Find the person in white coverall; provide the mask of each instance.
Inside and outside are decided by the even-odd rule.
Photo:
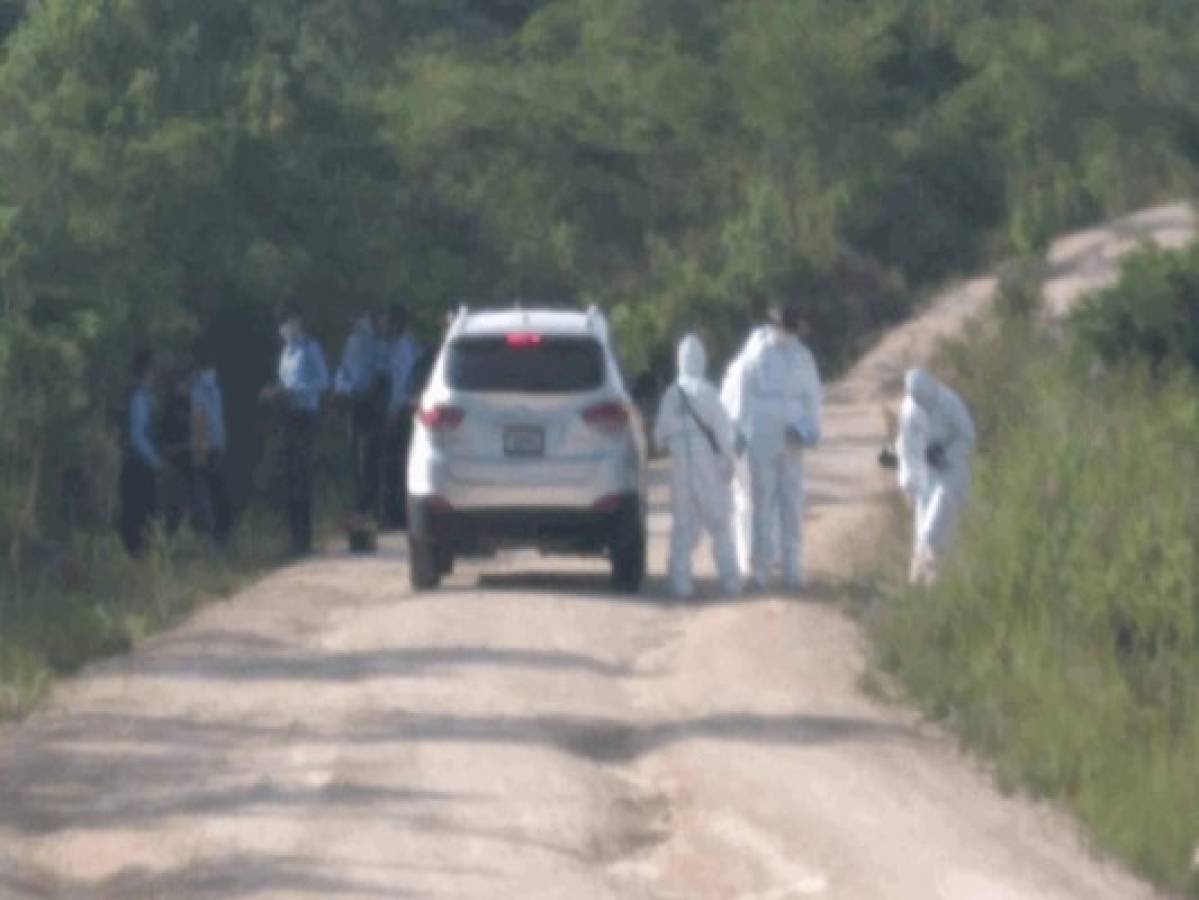
[[[672,457],[671,490],[672,527],[669,566],[670,589],[678,597],[692,595],[692,558],[703,529],[710,535],[722,590],[727,594],[737,594],[741,588],[741,577],[731,531],[731,484],[735,451],[733,426],[713,385],[705,379],[706,355],[700,339],[689,334],[681,340],[678,350],[678,376],[661,400],[654,432],[655,443]]]
[[[742,572],[751,572],[751,556],[752,505],[750,495],[750,480],[748,462],[743,452],[739,452],[734,470],[733,489],[733,530],[739,565]],[[773,326],[763,325],[753,331],[740,352],[729,364],[721,385],[721,399],[727,413],[735,423],[740,419],[741,377],[747,360],[757,352],[759,344],[768,338]],[[772,568],[777,565],[777,542],[771,541],[776,553],[770,562]],[[744,447],[743,437],[738,435],[739,439]],[[777,520],[775,515],[770,521]]]
[[[821,432],[822,387],[814,358],[798,337],[801,321],[798,307],[790,305],[776,313],[773,327],[746,352],[738,378],[735,423],[746,443],[750,477],[750,497],[752,509],[751,554],[754,583],[764,588],[769,582],[772,561],[776,556],[781,559],[785,587],[800,590],[806,585],[802,564],[802,523],[804,504],[803,464],[804,450],[819,443]]]
[[[969,459],[976,441],[975,427],[966,405],[958,395],[923,369],[913,368],[905,374],[905,395],[901,409],[897,447],[900,486],[912,503],[915,513],[913,549],[910,576],[913,583],[929,583],[935,578],[937,561],[948,548],[960,510],[968,496],[970,485]]]

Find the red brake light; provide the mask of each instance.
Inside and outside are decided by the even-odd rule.
[[[542,343],[543,339],[542,335],[536,333],[524,332],[507,333],[506,340],[508,346],[514,348],[524,348],[538,346]]]
[[[421,409],[417,415],[420,422],[431,431],[440,432],[455,430],[463,421],[465,414],[463,410],[457,407],[441,404]]]
[[[598,404],[585,409],[582,415],[587,424],[593,428],[604,431],[618,431],[627,427],[629,420],[629,412],[624,404],[612,401]]]

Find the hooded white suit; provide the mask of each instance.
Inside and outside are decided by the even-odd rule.
[[[905,396],[901,408],[898,441],[900,487],[908,496],[915,510],[914,537],[911,571],[912,581],[929,581],[934,577],[937,559],[948,548],[961,507],[968,497],[970,485],[969,459],[976,441],[975,427],[966,405],[958,395],[923,369],[913,368],[905,374]]]
[[[722,589],[728,594],[739,593],[741,578],[731,531],[731,483],[734,458],[734,429],[715,389],[705,378],[706,358],[702,343],[691,334],[681,340],[678,351],[678,378],[662,398],[654,431],[655,443],[670,454],[672,462],[671,498],[673,518],[669,569],[672,592],[681,597],[692,594],[692,558],[702,530],[707,530],[711,538]]]
[[[750,572],[752,563],[751,539],[752,531],[752,504],[750,494],[750,475],[748,459],[745,455],[739,455],[735,467],[733,486],[733,518],[734,538],[741,572]],[[740,352],[729,364],[721,385],[721,399],[725,409],[734,423],[740,421],[742,397],[742,376],[747,360],[756,353],[759,345],[770,336],[771,326],[761,326],[754,330]],[[772,568],[777,565],[777,543],[773,539],[770,544],[776,551],[771,563]]]
[[[793,588],[804,585],[802,565],[802,522],[804,502],[803,450],[820,442],[822,391],[817,365],[809,350],[796,338],[773,328],[756,331],[735,365],[736,371],[728,390],[735,424],[747,443],[752,513],[750,550],[754,579],[760,586],[767,584],[774,560],[781,557],[785,584]]]

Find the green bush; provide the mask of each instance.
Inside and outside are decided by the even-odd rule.
[[[1199,371],[1199,242],[1186,249],[1173,251],[1150,247],[1130,256],[1122,265],[1122,278],[1118,284],[1091,297],[1074,315],[1074,325],[1082,344],[1106,360],[1142,359],[1158,370],[1171,364],[1183,364]]]
[[[1021,257],[1007,263],[1000,270],[996,298],[998,311],[1001,316],[1008,318],[1025,318],[1033,314],[1041,307],[1043,296],[1043,287],[1047,268],[1044,260],[1036,257]]]
[[[1023,321],[993,322],[943,356],[941,367],[979,416],[983,452],[957,552],[934,588],[899,590],[875,622],[880,660],[933,715],[946,718],[969,745],[997,761],[1000,781],[1065,802],[1090,828],[1096,840],[1160,883],[1199,892],[1189,868],[1199,835],[1199,541],[1199,392],[1190,376],[1161,377],[1131,365],[1094,372],[1085,355],[1071,355]]]

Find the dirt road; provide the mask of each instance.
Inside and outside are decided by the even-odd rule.
[[[1026,800],[1003,798],[948,739],[910,713],[871,702],[856,688],[864,657],[861,634],[838,605],[857,545],[868,539],[889,486],[873,460],[881,438],[877,401],[892,394],[903,367],[986,305],[994,283],[980,279],[950,290],[918,321],[894,332],[830,393],[824,447],[812,456],[808,560],[816,582],[807,596],[676,605],[660,597],[660,581],[635,600],[606,594],[601,566],[517,556],[460,571],[444,591],[411,596],[397,543],[364,562],[332,555],[278,573],[124,658],[98,665],[58,690],[44,711],[0,735],[0,898],[488,898],[790,900],[797,898],[1138,898],[1152,893],[1087,851],[1066,818]],[[1171,208],[1061,243],[1054,253],[1053,302],[1109,276],[1111,255],[1138,229],[1174,242],[1194,227],[1188,210]],[[661,571],[668,520],[660,507],[653,517],[655,571]]]

